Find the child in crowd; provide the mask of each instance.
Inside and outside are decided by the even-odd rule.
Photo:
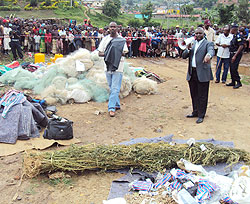
[[[35,46],[35,50],[34,48],[35,52],[39,52],[40,44],[40,40],[41,38],[38,32],[36,31],[35,35],[34,36]]]

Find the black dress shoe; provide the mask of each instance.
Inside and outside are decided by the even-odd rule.
[[[216,79],[215,83],[219,83],[221,81],[217,80]]]
[[[226,84],[226,86],[235,86],[235,83],[231,82],[231,83]]]
[[[198,124],[203,122],[203,118],[198,118],[196,122]]]
[[[190,114],[185,117],[190,118],[198,117],[198,115],[196,114],[192,114],[194,113]]]
[[[237,89],[243,85],[240,83],[238,83],[234,86],[232,87],[235,89]]]

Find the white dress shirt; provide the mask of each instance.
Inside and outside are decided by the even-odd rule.
[[[192,67],[196,67],[196,59],[195,55],[197,50],[201,44],[204,40],[204,37],[202,40],[198,41],[196,39],[195,44],[194,52],[192,60]]]
[[[223,44],[230,45],[231,39],[232,41],[233,36],[234,35],[230,34],[226,37],[224,34],[220,34],[217,40],[216,39],[216,44],[220,44],[221,45]],[[218,49],[217,56],[221,58],[229,58],[230,56],[229,47],[224,48],[221,46],[219,46]]]

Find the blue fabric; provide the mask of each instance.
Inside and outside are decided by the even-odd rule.
[[[115,72],[109,73],[111,72],[106,72],[106,76],[107,80],[110,90],[109,100],[108,105],[108,111],[115,111],[116,108],[120,108],[120,102],[119,95],[122,81],[123,73],[121,72]]]
[[[229,67],[230,63],[230,58],[221,58],[221,59],[220,61],[220,57],[217,56],[217,63],[216,68],[217,66],[216,76],[216,80],[220,81],[220,76],[222,64],[224,64],[224,70],[222,76],[222,81],[226,81]]]

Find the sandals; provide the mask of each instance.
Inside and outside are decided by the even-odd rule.
[[[114,117],[115,116],[115,112],[114,111],[110,111],[109,113],[110,117]]]

